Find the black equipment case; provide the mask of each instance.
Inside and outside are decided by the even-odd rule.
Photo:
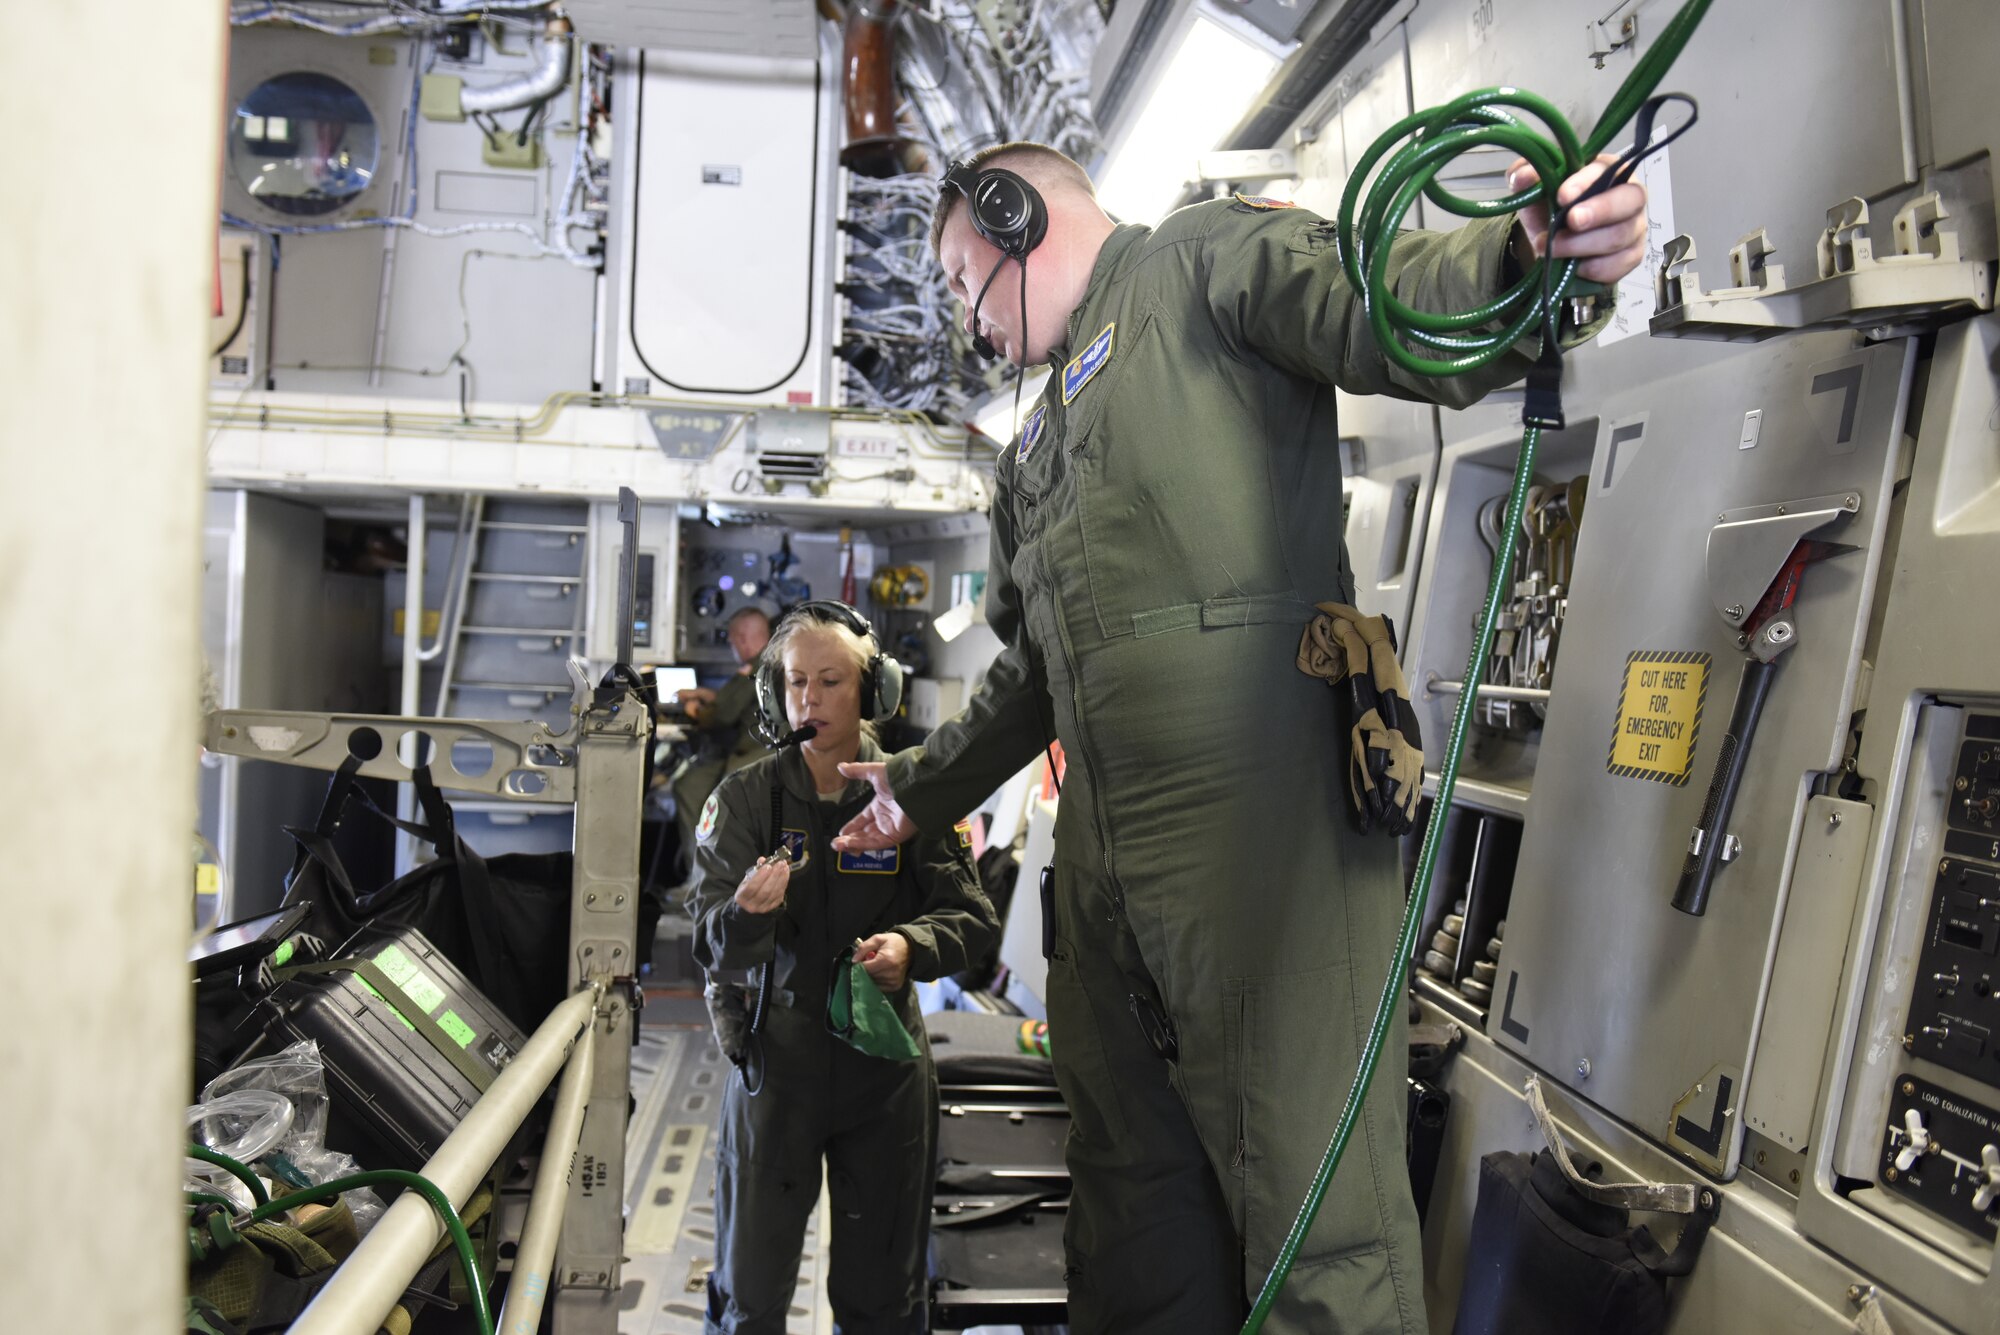
[[[264,1031],[259,1047],[270,1051],[307,1038],[318,1042],[331,1100],[328,1146],[354,1155],[366,1167],[421,1168],[526,1042],[519,1029],[415,928],[363,928],[339,948],[330,962],[279,970],[280,984],[254,1008],[248,1022]]]

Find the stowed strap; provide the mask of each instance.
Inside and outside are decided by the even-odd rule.
[[[1560,1131],[1546,1105],[1539,1077],[1529,1076],[1525,1089],[1528,1104],[1552,1157],[1568,1184],[1578,1195],[1591,1202],[1613,1208],[1693,1216],[1697,1211],[1697,1188],[1690,1184],[1658,1184],[1641,1182],[1614,1184],[1590,1182],[1575,1169]]]

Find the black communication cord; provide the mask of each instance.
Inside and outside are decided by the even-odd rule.
[[[241,251],[242,267],[239,306],[235,322],[229,333],[218,343],[211,353],[211,358],[220,356],[237,338],[245,326],[251,291],[251,268],[253,248],[245,245]]]

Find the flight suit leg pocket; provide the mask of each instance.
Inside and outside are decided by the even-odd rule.
[[[1102,1151],[1117,1146],[1126,1134],[1126,1125],[1118,1093],[1119,1079],[1104,1034],[1107,1012],[1110,996],[1093,995],[1078,967],[1072,945],[1057,937],[1049,961],[1047,979],[1050,1037],[1058,1083],[1072,1116],[1072,1134],[1090,1148]]]
[[[1234,1016],[1236,1081],[1242,1122],[1241,1160],[1245,1206],[1244,1239],[1250,1267],[1267,1266],[1277,1253],[1314,1178],[1358,1061],[1350,969],[1336,967],[1287,975],[1231,980],[1242,998]],[[1299,1253],[1300,1263],[1328,1260],[1381,1246],[1386,1219],[1378,1195],[1378,1177],[1384,1169],[1372,1160],[1370,1126],[1365,1122],[1351,1135],[1341,1164]]]

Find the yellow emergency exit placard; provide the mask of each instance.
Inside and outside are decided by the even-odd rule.
[[[1636,651],[1628,655],[1607,765],[1612,775],[1685,785],[1691,776],[1696,743],[1711,661],[1709,653],[1688,651]]]

